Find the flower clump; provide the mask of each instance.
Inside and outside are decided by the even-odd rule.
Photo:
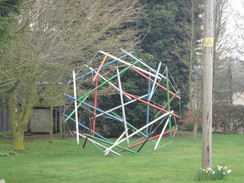
[[[199,181],[206,180],[219,180],[223,179],[225,175],[231,173],[231,170],[226,167],[223,167],[218,165],[214,168],[201,169],[198,173],[198,179]]]

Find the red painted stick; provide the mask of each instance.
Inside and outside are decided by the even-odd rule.
[[[107,55],[105,55],[104,58],[101,63],[97,71],[95,77],[94,75],[93,81],[95,81],[98,77],[98,75],[107,57]]]
[[[95,131],[96,121],[96,117],[97,111],[95,108],[93,112],[92,126],[92,130]],[[94,106],[96,109],[97,105],[98,91],[99,90],[95,90],[94,95]],[[99,86],[98,85],[98,77],[96,77],[95,82],[95,87]],[[92,135],[94,136],[96,134],[93,133]]]
[[[142,141],[138,143],[130,146],[125,149],[129,149],[137,146],[145,142],[146,141]],[[148,139],[147,141],[150,141],[160,136],[160,134],[157,135]],[[169,133],[170,131],[167,131],[163,133],[164,135]],[[171,131],[175,131],[177,129],[172,129]],[[118,152],[123,152],[124,150],[123,149]]]
[[[167,88],[164,87],[158,83],[155,84],[164,90],[167,91],[171,94],[176,96],[176,98],[181,99],[180,96],[177,95],[171,91],[168,91]],[[145,78],[152,82],[154,82],[154,81],[139,71],[133,67],[130,68]]]
[[[150,105],[150,106],[162,111],[166,113],[170,111],[168,111],[152,104],[143,100],[132,95],[125,92],[124,93],[125,95],[130,96],[130,97],[135,99],[148,105]],[[181,118],[179,116],[173,113],[171,113],[169,114],[178,118]]]
[[[92,131],[95,132],[96,118],[97,110],[95,109],[94,108],[92,121],[89,128],[89,129],[87,133],[90,134],[91,129]],[[99,90],[95,90],[94,95],[94,106],[96,109],[97,105],[98,91]],[[86,138],[82,147],[84,149],[86,145],[88,139],[87,135]],[[98,77],[96,77],[95,80],[95,87],[99,86],[98,85]],[[94,135],[96,134],[92,133],[92,136],[96,136]]]

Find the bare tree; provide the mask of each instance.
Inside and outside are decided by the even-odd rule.
[[[100,49],[106,49],[122,47],[132,48],[140,41],[136,36],[137,30],[130,24],[136,21],[139,9],[136,4],[137,0],[116,1],[112,0],[105,1],[99,0],[93,0],[89,1],[83,0],[64,1],[66,0],[52,1],[45,1],[37,0],[32,3],[27,2],[19,18],[20,26],[19,31],[19,38],[11,54],[7,56],[4,64],[1,69],[5,69],[5,81],[4,85],[8,85],[11,82],[16,83],[16,87],[9,91],[9,109],[14,140],[14,150],[24,150],[24,132],[30,118],[34,106],[41,100],[48,100],[51,106],[62,97],[66,85],[60,85],[57,83],[66,83],[71,69],[78,67],[87,62],[87,59],[96,51]]]
[[[233,59],[233,55],[234,51],[236,48],[235,44],[230,44],[230,40],[234,40],[236,36],[232,33],[228,31],[228,23],[230,20],[229,16],[231,8],[229,0],[221,0],[216,2],[215,15],[215,25],[214,29],[215,33],[214,56],[214,81],[213,88],[214,98],[213,103],[219,102],[220,101],[227,102],[227,101],[231,102],[232,98],[231,94],[230,96],[229,96],[230,84],[232,77],[231,60]]]
[[[199,78],[202,79],[201,74],[202,73],[200,65],[201,65],[201,51],[202,49],[200,40],[202,35],[202,19],[201,17],[203,13],[203,0],[193,0],[186,2],[185,7],[184,6],[185,19],[180,28],[181,30],[181,37],[184,43],[186,53],[184,54],[179,53],[176,48],[174,52],[187,67],[188,69],[188,82],[184,84],[183,88],[189,96],[189,110],[191,111],[191,115],[193,124],[193,138],[196,138],[199,119],[201,114],[201,103],[202,99],[201,92],[201,82],[199,82]]]

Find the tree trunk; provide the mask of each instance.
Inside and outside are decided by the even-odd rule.
[[[13,150],[16,151],[22,151],[26,150],[24,148],[24,130],[20,130],[22,131],[18,131],[14,133],[13,134]]]
[[[194,120],[193,133],[193,138],[195,139],[197,136],[198,122],[199,121]]]
[[[13,91],[10,95],[9,104],[9,111],[11,123],[12,130],[13,136],[13,150],[18,151],[24,151],[24,132],[23,128],[19,128],[17,118],[18,109],[15,105],[15,94],[17,94]]]
[[[51,106],[50,109],[50,132],[49,139],[49,143],[53,143],[53,106]]]
[[[24,130],[26,127],[28,123],[32,113],[35,102],[37,97],[36,86],[34,82],[33,83],[30,90],[30,95],[26,98],[22,97],[22,102],[20,103],[16,94],[16,90],[15,90],[10,93],[9,100],[9,111],[13,136],[13,150],[17,151],[21,151],[25,150],[24,147]],[[25,86],[29,85],[27,83]]]

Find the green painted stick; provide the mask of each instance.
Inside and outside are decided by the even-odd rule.
[[[70,114],[65,120],[65,122],[70,119],[70,117],[74,114],[75,110],[73,110]],[[78,103],[80,104],[77,106],[77,110],[82,104],[83,103]],[[82,100],[83,102],[87,99],[89,95]]]
[[[113,143],[106,141],[97,137],[95,137],[91,135],[85,133],[84,135],[89,137],[100,141],[110,145],[113,145]],[[118,145],[116,147],[120,148],[127,151],[132,153],[137,154],[137,152],[127,149]]]
[[[173,95],[170,99],[170,101],[166,103],[162,108],[163,109],[165,109],[168,105],[168,103],[170,103],[179,93],[179,91],[178,91],[174,94],[176,95]],[[163,111],[159,111],[155,116],[154,118],[157,118],[162,112]]]
[[[127,125],[133,129],[134,130],[139,130],[137,128],[132,125],[128,122],[126,120]],[[142,132],[139,132],[139,135],[140,133],[143,137],[148,138],[148,136]],[[121,119],[122,119],[120,116],[113,112],[112,113],[113,115]],[[152,140],[150,141],[153,142],[155,145],[156,143],[156,142]]]
[[[93,89],[78,99],[80,100],[91,94],[93,92],[109,82],[118,76],[118,74],[117,74],[113,76],[106,81],[102,83],[98,86]],[[139,60],[135,62],[127,67],[118,73],[121,74],[126,71],[130,68],[137,64],[137,63],[141,61]]]

